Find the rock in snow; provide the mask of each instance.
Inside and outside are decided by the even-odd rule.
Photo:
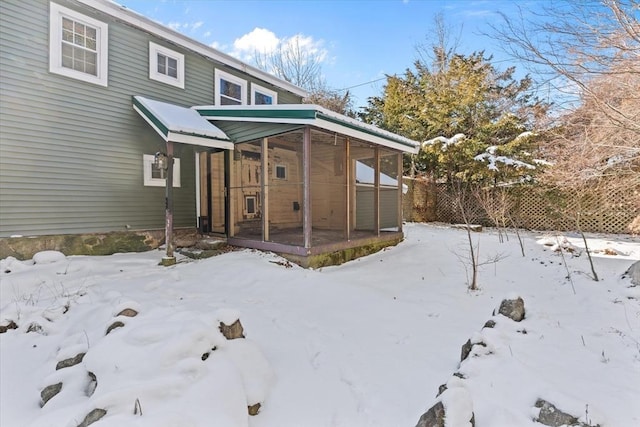
[[[524,301],[520,296],[516,299],[507,299],[503,300],[501,304],[499,309],[499,313],[517,322],[519,322],[524,319],[525,315]]]
[[[33,260],[35,264],[49,264],[63,261],[67,258],[63,253],[58,251],[49,250],[47,251],[42,251],[37,253],[33,256]]]
[[[631,265],[625,274],[630,276],[632,284],[639,286],[640,286],[640,261],[637,261]]]
[[[543,399],[538,399],[535,404],[535,407],[541,409],[535,421],[541,424],[552,427],[570,426],[585,427],[600,427],[598,426],[594,426],[580,422],[577,417],[575,417],[560,410],[549,402]]]

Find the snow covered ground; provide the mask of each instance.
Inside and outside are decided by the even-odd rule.
[[[243,426],[259,427],[316,426],[415,426],[421,414],[435,403],[439,384],[450,382],[456,371],[463,375],[458,385],[469,393],[477,427],[535,426],[535,400],[541,397],[586,422],[609,427],[640,426],[640,288],[621,275],[640,255],[640,242],[628,236],[592,236],[599,282],[589,279],[589,265],[576,236],[553,237],[530,233],[524,237],[526,256],[522,258],[515,234],[502,244],[493,230],[472,234],[479,241],[480,259],[501,258],[481,268],[478,292],[467,291],[464,259],[467,247],[465,231],[437,225],[406,224],[406,240],[400,245],[340,266],[309,270],[287,265],[278,256],[245,249],[198,261],[183,259],[174,267],[158,267],[162,251],[101,257],[68,257],[43,252],[32,261],[20,262],[10,258],[0,261],[0,326],[13,320],[18,327],[0,335],[0,426],[5,427],[40,426],[75,427],[95,408],[106,409],[106,415],[93,425],[150,427]],[[522,296],[527,317],[520,323],[492,313],[505,297]],[[231,323],[239,315],[247,339],[226,340],[217,329],[220,321]],[[486,343],[460,365],[461,346],[469,339]],[[62,382],[62,390],[41,408],[40,391],[46,386]],[[79,364],[56,370],[57,362],[87,353]],[[562,257],[547,243],[578,248]],[[247,416],[247,405],[263,402],[258,416]],[[135,318],[117,314],[126,307],[140,312]],[[495,328],[481,328],[488,319],[496,320]],[[116,320],[125,325],[104,334]]]

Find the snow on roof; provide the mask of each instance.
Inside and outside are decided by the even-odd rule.
[[[214,139],[224,141],[230,141],[226,134],[201,116],[195,111],[191,109],[168,103],[154,100],[139,96],[134,96],[134,107],[157,132],[166,140],[170,140],[172,134],[184,135]]]
[[[258,105],[220,106],[212,105],[191,107],[209,120],[234,121],[264,123],[307,124],[331,131],[343,134],[369,142],[414,154],[419,151],[420,144],[416,141],[332,111],[317,105],[309,104],[279,104],[277,105]]]

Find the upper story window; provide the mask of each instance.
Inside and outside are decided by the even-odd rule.
[[[256,84],[252,83],[251,88],[251,97],[253,105],[273,105],[277,104],[277,92],[265,88]]]
[[[240,78],[225,72],[215,69],[215,105],[246,105],[246,98],[247,82]]]
[[[150,79],[158,81],[184,89],[184,55],[149,41],[149,75]]]
[[[107,86],[108,78],[108,66],[107,62],[108,54],[108,25],[104,23],[54,3],[50,3],[50,72],[59,74],[92,83]]]

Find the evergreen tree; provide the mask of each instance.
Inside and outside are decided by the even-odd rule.
[[[370,98],[361,116],[362,120],[419,141],[430,141],[416,157],[405,159],[405,171],[411,174],[419,173],[430,174],[433,178],[450,182],[457,180],[479,182],[511,181],[531,174],[535,170],[523,165],[533,165],[536,139],[532,131],[538,118],[546,114],[547,106],[532,96],[529,91],[532,82],[529,77],[519,80],[514,79],[515,67],[499,72],[491,63],[491,57],[485,57],[484,52],[476,52],[469,55],[456,54],[434,45],[431,64],[419,59],[401,76],[389,76],[382,96]],[[457,134],[465,135],[455,139],[455,143],[444,144]]]

